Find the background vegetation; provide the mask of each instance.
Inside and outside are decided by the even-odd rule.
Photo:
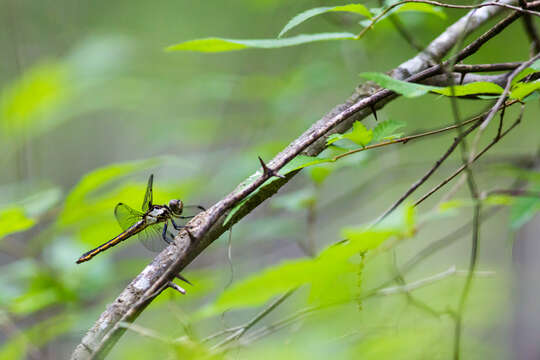
[[[212,53],[163,51],[167,46],[207,36],[242,39],[273,39],[291,18],[308,9],[335,4],[312,1],[274,1],[190,2],[184,1],[50,2],[4,0],[1,5],[0,120],[0,340],[0,359],[65,359],[105,308],[154,256],[132,239],[82,265],[74,264],[80,254],[112,238],[120,231],[112,212],[119,200],[138,209],[149,173],[155,173],[154,196],[157,204],[175,198],[209,207],[259,168],[257,156],[268,161],[320,117],[349,96],[362,79],[359,73],[388,71],[419,52],[401,37],[389,20],[383,20],[361,39],[317,42],[291,47]],[[475,206],[465,185],[452,194],[446,189],[415,209],[408,202],[381,227],[370,232],[359,226],[371,223],[435,162],[457,136],[452,131],[416,141],[360,152],[333,163],[323,163],[307,168],[204,252],[183,273],[195,286],[185,285],[187,296],[168,289],[151,304],[110,353],[110,358],[284,358],[447,359],[453,355],[455,316],[469,263],[470,223]],[[468,359],[510,359],[515,285],[511,252],[517,232],[540,208],[538,197],[514,197],[504,194],[484,203],[478,269],[463,317],[461,352]],[[523,121],[473,168],[480,190],[512,189],[516,179],[532,180],[529,191],[538,191],[538,172],[524,169],[536,160],[538,146],[537,99],[527,103]],[[364,121],[364,133],[384,122],[392,128],[384,136],[399,137],[454,124],[449,97],[429,93],[421,97],[400,98]],[[531,50],[521,23],[516,22],[466,62],[471,63],[525,61]],[[461,10],[433,8],[399,14],[399,19],[423,46],[465,13]],[[314,17],[284,36],[328,32],[360,32],[361,14],[335,12]],[[421,189],[418,197],[462,165],[457,150]],[[463,120],[487,108],[491,100],[458,100]],[[430,254],[404,275],[398,273],[428,245],[442,239],[445,247]],[[361,246],[341,252],[330,245],[344,238],[359,239]],[[494,120],[480,144],[488,144],[497,130]],[[506,110],[507,125],[519,115],[519,105]],[[356,141],[356,148],[382,138]],[[263,319],[255,315],[275,304]],[[367,2],[368,9],[381,6],[375,2]],[[337,144],[353,146],[342,138]],[[491,22],[474,33],[479,35]],[[395,288],[406,283],[411,288]]]

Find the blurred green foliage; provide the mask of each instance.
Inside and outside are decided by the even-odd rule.
[[[331,137],[332,145],[317,157],[299,155],[279,172],[283,175],[303,169],[280,193],[233,228],[230,266],[226,236],[211,247],[183,274],[196,285],[186,285],[188,296],[166,291],[137,319],[137,324],[158,334],[154,337],[130,328],[109,356],[114,359],[175,358],[315,359],[320,358],[449,358],[451,351],[452,318],[443,311],[455,305],[464,280],[458,273],[410,292],[417,300],[427,303],[432,312],[415,305],[405,293],[384,296],[371,291],[395,276],[398,267],[424,247],[469,219],[473,204],[462,190],[453,199],[414,211],[409,204],[374,229],[367,225],[402,193],[451,141],[448,137],[355,154],[335,160],[339,154],[426,129],[453,123],[446,97],[427,95],[430,91],[447,96],[501,92],[500,87],[478,83],[449,90],[397,82],[382,74],[415,54],[383,16],[360,41],[351,40],[382,11],[378,2],[336,5],[310,1],[158,2],[43,2],[7,0],[0,42],[4,57],[0,69],[0,149],[2,153],[0,179],[0,359],[67,358],[95,319],[152,257],[132,239],[80,266],[74,263],[81,253],[116,236],[121,231],[112,212],[118,201],[140,209],[148,174],[155,173],[154,198],[159,205],[177,197],[189,204],[211,205],[245,179],[244,187],[261,175],[257,155],[268,161],[320,117],[347,97],[364,77],[410,98],[394,102],[378,112],[378,118],[354,124],[352,131]],[[492,329],[507,326],[501,316],[508,308],[507,253],[499,236],[524,225],[540,210],[538,198],[490,197],[484,199],[484,205],[511,207],[509,214],[484,230],[490,257],[483,260],[482,269],[497,266],[497,277],[476,278],[465,319],[467,358],[507,358],[507,349]],[[423,4],[406,4],[391,11],[425,44],[462,14]],[[293,288],[298,288],[286,301],[221,354],[211,348],[235,332],[228,331],[210,340],[205,337],[250,321],[267,303]],[[420,280],[452,266],[465,269],[467,250],[454,245],[405,276],[407,281]],[[476,62],[521,60],[529,50],[514,38],[524,36],[515,28],[501,35],[505,59],[496,45],[475,56]],[[500,154],[522,156],[535,152],[536,126],[524,121],[500,148]],[[538,172],[515,168],[478,168],[483,187],[506,186],[501,174],[530,181],[529,191],[538,191]],[[515,82],[511,97],[533,101],[538,82],[525,85]],[[462,102],[463,114],[475,113],[484,104]],[[242,202],[230,212],[227,222],[242,208]],[[527,116],[534,120],[538,110],[527,108]],[[521,78],[538,69],[537,64],[520,74]],[[456,156],[444,173],[461,163]],[[219,55],[198,53],[243,50]]]

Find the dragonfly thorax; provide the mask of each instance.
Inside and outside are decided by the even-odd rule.
[[[174,200],[170,200],[168,205],[173,215],[178,216],[182,215],[183,211],[183,203],[181,200],[173,199]]]
[[[170,216],[168,211],[166,207],[154,205],[154,207],[146,214],[145,219],[148,224],[152,224],[154,223],[166,221],[169,217]]]

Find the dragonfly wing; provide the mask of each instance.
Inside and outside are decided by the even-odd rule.
[[[165,223],[161,222],[147,226],[145,229],[138,233],[138,237],[141,243],[149,250],[154,252],[158,252],[164,249],[168,245],[163,239],[163,230]]]
[[[122,203],[118,203],[115,208],[114,212],[118,223],[122,229],[125,231],[137,222],[142,219],[143,215],[144,214],[132,208],[127,205]]]
[[[145,195],[143,202],[142,207],[143,212],[146,212],[150,208],[153,203],[153,196],[152,192],[153,182],[153,174],[151,174],[148,180],[148,182]]]

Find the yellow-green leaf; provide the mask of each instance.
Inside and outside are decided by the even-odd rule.
[[[35,224],[35,220],[27,217],[23,208],[21,207],[10,207],[0,211],[0,239],[7,235],[17,232],[25,230],[31,227]]]
[[[239,39],[213,38],[208,38],[191,40],[169,46],[164,50],[168,51],[184,51],[207,52],[220,52],[240,50],[248,48],[279,48],[299,45],[313,42],[335,40],[354,39],[355,35],[351,33],[320,33],[316,34],[304,34],[289,38],[273,39],[255,39],[251,40]]]

